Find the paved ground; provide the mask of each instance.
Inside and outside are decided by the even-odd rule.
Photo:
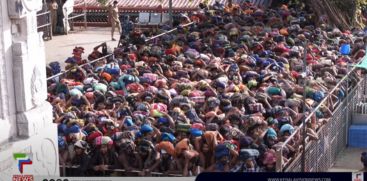
[[[98,45],[106,41],[108,45],[112,48],[116,47],[118,42],[116,41],[111,41],[110,28],[106,28],[88,27],[87,30],[80,30],[79,27],[75,27],[75,32],[71,32],[67,35],[62,35],[54,36],[53,39],[45,42],[46,52],[46,62],[58,61],[62,64],[68,57],[72,56],[72,51],[75,46],[81,46],[85,48],[85,52],[84,57],[86,58],[93,48]],[[117,34],[115,34],[115,38],[118,38]],[[62,66],[63,68],[63,63]]]
[[[363,169],[363,165],[361,163],[360,158],[361,154],[363,151],[367,151],[367,149],[357,148],[348,148],[343,151],[343,152],[339,154],[338,159],[334,165],[331,169],[328,170],[331,172],[355,172],[360,170]]]

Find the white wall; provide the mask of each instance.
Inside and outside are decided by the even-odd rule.
[[[0,0],[0,149],[2,144],[8,140],[8,139],[16,136],[16,123],[15,110],[14,89],[12,81],[12,52],[11,45],[12,47],[11,25],[10,20],[8,16],[8,11],[7,4],[6,0]]]

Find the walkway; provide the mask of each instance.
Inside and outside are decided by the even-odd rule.
[[[363,170],[363,166],[360,160],[361,153],[364,151],[367,151],[367,149],[359,148],[348,148],[343,151],[343,152],[339,154],[336,162],[333,167],[329,169],[329,172],[356,172],[361,170],[362,168]]]
[[[110,28],[88,27],[87,30],[79,30],[79,27],[75,27],[76,31],[71,32],[67,35],[54,36],[52,40],[45,42],[46,54],[46,61],[47,63],[51,62],[56,61],[60,62],[62,67],[64,67],[64,62],[68,57],[72,56],[72,52],[75,46],[81,46],[85,48],[85,53],[83,58],[87,58],[87,57],[94,47],[104,42],[106,42],[112,49],[118,45],[118,41],[111,41]],[[116,40],[118,37],[118,35],[115,35]]]

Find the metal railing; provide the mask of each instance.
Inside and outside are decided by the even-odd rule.
[[[345,148],[347,144],[347,134],[350,123],[350,115],[349,113],[361,97],[363,93],[363,86],[367,81],[365,77],[361,80],[358,80],[355,75],[356,71],[356,67],[352,67],[347,73],[326,96],[307,116],[304,121],[305,125],[302,122],[290,137],[282,144],[281,148],[277,150],[277,157],[276,168],[278,172],[318,172],[327,171],[332,165],[336,159],[337,154]],[[335,98],[337,99],[333,105],[331,105],[331,112],[333,113],[326,124],[320,126],[317,131],[319,139],[317,140],[311,140],[309,136],[305,137],[302,137],[304,128],[311,121],[312,117],[316,118],[316,122],[319,122],[319,118],[316,116],[316,112],[320,110],[322,106],[326,106],[328,101]],[[286,146],[292,141],[296,141],[298,136],[301,140],[306,138],[306,143],[305,152],[301,151],[302,150],[296,143],[296,154],[291,160],[284,159],[283,153]],[[339,90],[343,90],[347,94],[343,97],[339,97]],[[302,160],[302,156],[305,156],[305,161]]]
[[[146,42],[148,42],[154,39],[158,38],[162,36],[173,32],[177,30],[177,28],[172,28],[174,29],[168,30],[168,31],[154,36],[147,39]],[[188,23],[180,26],[182,27],[186,27],[191,25],[195,23],[196,22],[192,22]]]
[[[53,34],[52,25],[52,21],[51,12],[49,11],[45,11],[47,12],[43,12],[36,15],[37,17],[37,25],[38,23],[37,30],[39,31],[43,29],[44,37],[48,37],[51,41]]]
[[[175,29],[172,29],[166,32],[156,35],[145,40],[147,42],[152,41],[150,40],[156,39],[166,34],[172,33],[173,32],[177,30],[177,28],[173,28]],[[86,63],[81,65],[78,65],[78,67],[82,67],[86,65],[89,65],[97,61],[102,60],[111,56],[113,56],[113,54],[109,54],[105,56],[99,58]],[[46,80],[51,80],[57,77],[59,77],[66,74],[67,73],[71,71],[70,69],[68,70],[66,70],[59,73],[51,76],[46,78],[48,79]],[[190,25],[194,24],[194,22],[189,23],[184,25],[182,25],[182,27],[186,27]]]
[[[83,23],[85,30],[87,27],[87,2],[84,0],[84,1],[78,4],[74,4],[73,7],[79,7],[83,4],[82,13],[78,14],[73,14],[69,16],[69,13],[67,8],[64,8],[65,14],[66,14],[65,19],[65,34],[68,34],[69,32],[68,28],[69,26],[69,20],[71,20],[72,27],[73,25],[74,27],[74,22],[73,20],[77,18],[83,17]],[[73,12],[75,12],[74,10]]]
[[[124,169],[109,169],[105,171],[114,172],[123,175],[128,175],[129,173],[129,176],[134,175],[138,175],[138,173],[142,171],[138,170],[133,170],[127,171]],[[160,172],[156,172],[152,171],[151,173],[150,171],[150,176],[161,177],[159,176],[172,177],[181,177],[184,175],[180,174],[175,174],[171,173],[165,174]],[[60,176],[68,176],[67,171],[69,169],[76,169],[80,166],[61,165],[58,166],[60,166],[60,170],[61,172]]]
[[[89,65],[93,63],[107,58],[111,56],[113,56],[113,54],[109,54],[107,55],[106,55],[102,57],[96,59],[88,62],[84,64],[80,65],[78,65],[78,67],[82,67],[86,65]],[[63,71],[62,71],[59,73],[46,78],[47,82],[48,81],[66,74],[67,73],[71,71],[71,69]]]

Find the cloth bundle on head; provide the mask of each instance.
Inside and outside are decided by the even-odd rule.
[[[165,124],[169,123],[168,119],[164,117],[159,117],[158,119],[158,123],[161,124]]]
[[[320,91],[318,91],[314,93],[313,96],[313,100],[317,101],[318,102],[322,101],[325,96],[324,92]]]
[[[76,124],[77,125],[80,127],[84,127],[85,123],[86,122],[82,119],[72,119],[67,123],[67,127],[68,125],[69,127]]]
[[[113,134],[111,138],[114,140],[127,139],[134,140],[135,138],[135,134],[131,131],[125,131],[123,132],[117,132],[114,134]]]
[[[226,157],[230,156],[230,151],[226,145],[224,144],[218,144],[215,148],[215,158],[218,159],[223,158],[221,157]]]
[[[78,140],[74,145],[74,146],[82,149],[85,150],[89,148],[88,143],[82,140]]]
[[[70,96],[73,96],[71,97],[76,96],[82,96],[83,95],[81,91],[78,89],[75,88],[69,91]]]
[[[119,75],[120,73],[120,68],[118,64],[116,63],[109,63],[111,64],[107,64],[104,68],[104,71],[110,74],[111,75]]]
[[[257,81],[253,79],[253,80],[248,81],[247,86],[249,89],[256,87],[257,87],[258,84]]]
[[[145,124],[141,126],[141,128],[140,132],[143,134],[148,133],[153,131],[153,129],[150,125],[146,124]]]
[[[200,53],[195,50],[196,49],[190,49],[192,48],[188,49],[185,53],[186,56],[191,59],[195,59],[200,57]]]
[[[80,131],[80,127],[78,125],[74,125],[70,127],[66,129],[65,128],[64,134],[65,132],[65,135],[77,133],[81,132]]]
[[[179,123],[176,128],[176,131],[181,132],[189,133],[190,131],[191,126],[192,125],[188,124]]]
[[[275,130],[272,128],[268,128],[267,132],[266,133],[267,138],[276,139],[277,138],[277,134]]]
[[[108,82],[111,82],[112,81],[112,77],[111,74],[110,74],[106,72],[102,72],[100,75],[100,77]]]
[[[168,141],[172,143],[174,143],[176,140],[175,136],[173,134],[164,132],[161,137],[162,141]]]
[[[218,124],[214,123],[210,123],[206,126],[206,130],[209,131],[218,131],[219,129],[219,128]]]
[[[87,138],[87,140],[90,144],[91,143],[98,137],[101,137],[103,135],[102,132],[101,132],[97,130],[95,132],[94,130],[91,134],[90,132]]]
[[[193,129],[197,129],[202,131],[206,128],[205,127],[202,123],[195,123],[190,127]]]
[[[107,92],[107,85],[106,85],[102,83],[98,83],[93,85],[93,88],[95,91],[99,91],[103,93],[103,94]]]
[[[74,57],[70,57],[66,59],[65,62],[66,63],[73,64],[77,63],[77,61]]]
[[[150,113],[151,111],[151,116],[156,117],[162,117],[163,115],[163,113],[167,113],[167,105],[166,105],[162,103],[153,103],[151,107]]]
[[[190,134],[194,137],[199,137],[203,135],[203,131],[199,129],[193,128],[190,129]]]
[[[164,151],[168,153],[169,155],[174,156],[175,156],[175,150],[174,146],[171,142],[167,141],[163,141],[161,142],[157,145],[156,146],[157,151],[162,152],[160,151]]]
[[[280,130],[280,134],[283,135],[287,132],[291,134],[294,132],[294,127],[292,125],[288,124],[284,124],[281,128]]]
[[[96,138],[94,142],[94,143],[96,146],[107,145],[113,145],[113,141],[110,137],[106,136],[100,136]]]
[[[248,136],[241,136],[239,141],[240,143],[240,147],[242,148],[246,148],[252,145],[254,140],[250,137]]]
[[[214,108],[220,105],[220,100],[218,98],[214,97],[210,97],[210,99],[209,97],[207,101],[208,107],[213,108]]]
[[[64,135],[65,133],[66,128],[67,130],[67,125],[65,124],[59,124],[58,127],[58,134],[60,135]]]
[[[239,155],[239,156],[241,160],[245,160],[245,161],[249,159],[253,159],[257,158],[260,154],[258,150],[254,149],[241,149]]]
[[[144,89],[144,88],[141,84],[137,83],[130,83],[132,84],[128,84],[126,87],[127,90],[132,93],[138,93],[143,91]]]

